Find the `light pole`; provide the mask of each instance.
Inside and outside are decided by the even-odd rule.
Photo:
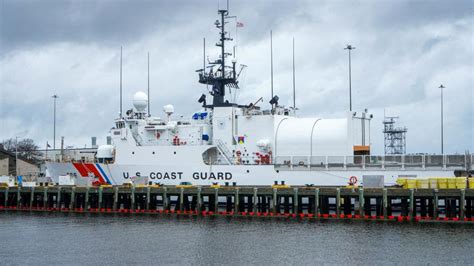
[[[348,110],[352,111],[352,104],[351,87],[351,50],[355,49],[357,47],[354,47],[349,44],[347,44],[347,46],[343,49],[348,50],[349,60],[349,103],[350,109]]]
[[[15,174],[18,178],[18,136],[15,136]]]
[[[444,155],[444,122],[443,120],[444,116],[443,107],[443,89],[445,88],[442,84],[439,86],[441,93],[441,128],[441,155]]]
[[[54,99],[54,111],[53,128],[53,149],[55,149],[56,133],[56,101],[58,97],[59,96],[55,94],[51,97]]]

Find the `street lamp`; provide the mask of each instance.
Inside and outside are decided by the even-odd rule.
[[[349,99],[350,109],[348,110],[352,111],[352,104],[351,87],[351,50],[355,49],[357,47],[354,47],[349,44],[347,44],[347,46],[343,49],[348,50],[349,60]]]
[[[53,149],[55,149],[56,133],[56,101],[58,97],[59,96],[55,94],[51,97],[54,99],[54,112],[53,133]]]
[[[443,117],[444,119],[443,106],[443,89],[446,87],[441,84],[439,87],[441,92],[441,126],[441,155],[444,155],[444,124]]]

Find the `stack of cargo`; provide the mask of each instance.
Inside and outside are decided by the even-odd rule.
[[[474,188],[474,178],[458,177],[431,177],[429,178],[398,178],[396,181],[397,184],[405,189],[459,189]]]

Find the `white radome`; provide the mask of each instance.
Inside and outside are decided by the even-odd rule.
[[[163,110],[168,116],[174,113],[174,106],[170,104],[163,106]]]
[[[146,109],[148,101],[148,97],[147,94],[141,91],[139,91],[135,93],[133,97],[133,104],[135,108],[138,112],[142,112]]]

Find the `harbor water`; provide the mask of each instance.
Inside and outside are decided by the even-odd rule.
[[[156,216],[121,214],[96,214],[0,212],[0,264],[182,264],[226,264],[235,265],[250,264],[277,265],[300,264],[415,264],[472,264],[474,257],[472,250],[474,234],[474,226],[469,224],[409,223],[362,221],[316,221],[280,220],[257,218],[197,217]]]

